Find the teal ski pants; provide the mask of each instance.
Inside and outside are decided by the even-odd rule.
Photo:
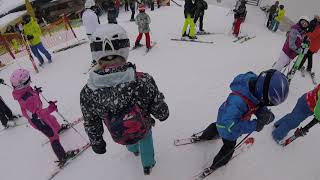
[[[128,145],[127,148],[129,151],[133,153],[138,152],[140,153],[141,157],[142,166],[145,168],[146,167],[151,167],[155,165],[154,152],[153,140],[152,135],[152,131],[150,130],[146,136],[137,143],[132,145]]]

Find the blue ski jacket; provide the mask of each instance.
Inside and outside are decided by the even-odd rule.
[[[246,102],[238,95],[233,94],[229,94],[227,99],[220,107],[218,113],[217,122],[216,124],[220,137],[231,141],[235,141],[243,134],[247,134],[252,132],[256,130],[257,123],[256,119],[251,120],[249,119],[244,121],[241,117],[248,112],[249,108]],[[237,92],[241,94],[251,101],[256,107],[259,103],[259,100],[250,92],[249,87],[249,80],[257,80],[257,75],[252,72],[247,73],[238,75],[234,79],[230,85],[231,92]],[[262,107],[264,109],[268,110],[266,107]]]

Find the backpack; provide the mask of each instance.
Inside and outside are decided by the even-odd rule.
[[[235,95],[236,95],[240,97],[241,97],[242,100],[246,103],[248,107],[248,111],[243,115],[241,116],[241,120],[250,120],[252,115],[257,111],[258,107],[248,98],[240,93],[240,92],[235,91],[230,94]]]
[[[128,145],[135,144],[139,141],[144,138],[151,128],[150,124],[146,118],[145,118],[141,109],[137,104],[134,104],[133,106],[129,108],[124,112],[119,113],[117,114],[107,113],[104,122],[108,129],[114,141],[119,144],[124,145]],[[136,73],[136,76],[139,76],[139,73]]]

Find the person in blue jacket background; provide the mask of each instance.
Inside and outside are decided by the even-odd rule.
[[[271,69],[263,72],[258,76],[252,72],[249,72],[236,76],[230,85],[231,92],[225,102],[220,107],[218,113],[217,121],[209,125],[203,132],[199,138],[199,140],[209,140],[221,137],[223,142],[223,146],[215,157],[211,166],[210,169],[216,169],[228,163],[233,154],[237,139],[242,135],[251,133],[255,131],[260,132],[264,126],[270,123],[274,120],[274,114],[266,106],[277,106],[286,100],[289,92],[289,88],[288,81],[285,75],[278,71],[273,69]],[[256,119],[251,119],[252,114],[256,115]]]

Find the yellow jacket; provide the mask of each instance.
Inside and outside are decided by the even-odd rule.
[[[283,8],[281,11],[281,8],[278,12],[276,17],[275,18],[276,21],[280,22],[284,19],[285,15],[285,11]]]
[[[30,22],[24,25],[23,28],[24,33],[27,37],[27,35],[32,35],[33,37],[33,39],[29,40],[29,41],[32,46],[41,43],[41,39],[42,33],[39,25],[32,17],[30,21]]]

